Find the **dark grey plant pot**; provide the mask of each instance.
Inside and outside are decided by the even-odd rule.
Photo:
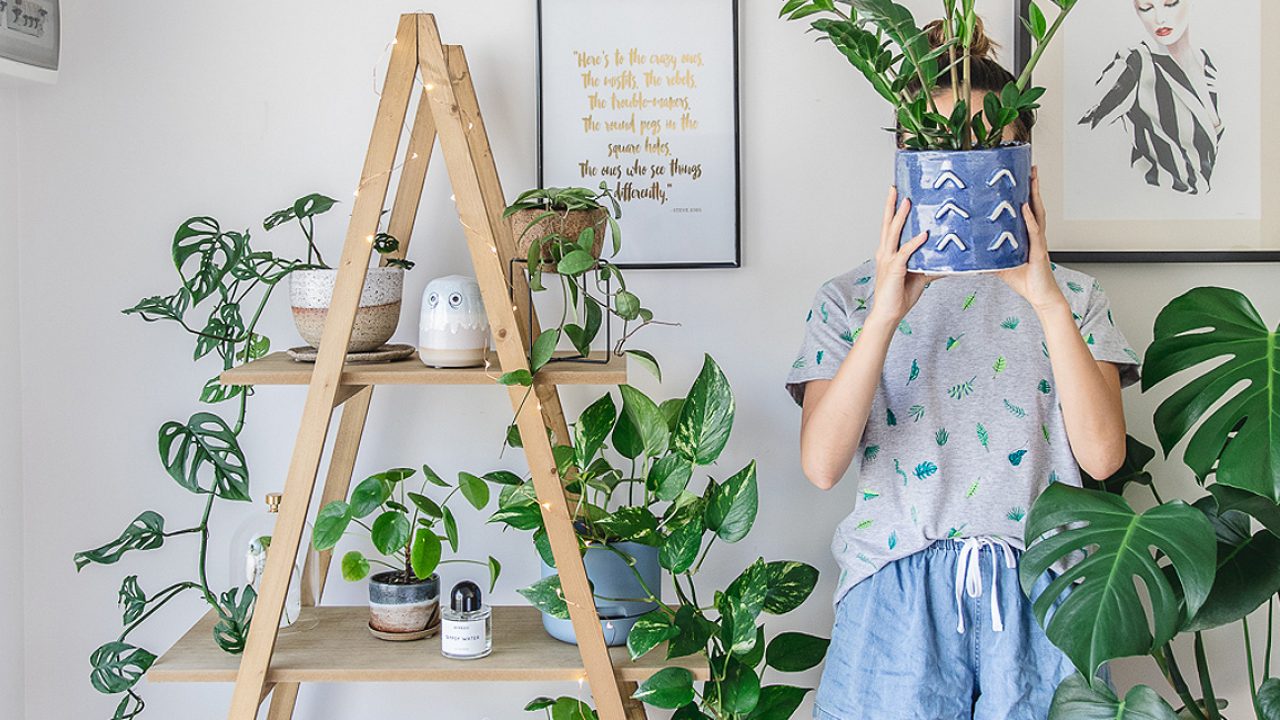
[[[371,576],[369,583],[369,603],[371,619],[370,624],[374,630],[390,633],[410,633],[425,630],[437,621],[439,611],[440,577],[433,573],[429,578],[409,584],[389,582],[397,574],[391,570]]]
[[[610,600],[603,598],[639,598],[647,594],[631,569],[619,555],[597,545],[588,546],[583,559],[588,578],[593,586],[597,611],[607,644],[611,646],[624,645],[631,628],[639,617],[655,609],[658,604],[639,601],[629,602]],[[657,547],[631,542],[611,543],[612,547],[634,558],[636,563],[635,569],[644,579],[644,584],[661,594],[661,569]],[[576,644],[576,635],[570,620],[556,618],[543,612],[542,618],[545,630],[553,637],[567,643]],[[547,577],[556,574],[556,570],[542,561],[541,577]]]

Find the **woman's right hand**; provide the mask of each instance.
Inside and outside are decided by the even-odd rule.
[[[927,230],[900,247],[898,243],[911,206],[910,199],[904,199],[899,205],[896,186],[892,186],[887,199],[882,224],[882,232],[876,258],[876,281],[873,301],[867,322],[875,321],[896,327],[919,299],[926,285],[937,277],[908,272],[907,267],[908,258],[928,239]]]

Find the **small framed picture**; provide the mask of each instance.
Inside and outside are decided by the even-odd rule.
[[[60,11],[59,0],[0,0],[0,73],[27,79],[53,81],[59,66],[60,46]]]
[[[741,262],[737,0],[538,0],[538,181],[540,187],[577,186],[594,189],[604,182],[621,205],[624,243],[614,262],[623,268],[694,268],[739,267]]]
[[[1264,41],[1271,29],[1280,29],[1280,5],[1262,0],[1220,0],[1211,5],[1183,0],[1127,0],[1078,3],[1035,69],[1035,83],[1048,88],[1034,130],[1034,144],[1055,258],[1068,262],[1227,262],[1280,260],[1280,206],[1268,201],[1280,187],[1280,139],[1263,130],[1265,118],[1280,110],[1280,45]],[[1018,67],[1024,66],[1032,50],[1027,30],[1019,21]],[[1030,0],[1015,0],[1018,17],[1026,18]],[[1050,18],[1056,8],[1041,0]]]

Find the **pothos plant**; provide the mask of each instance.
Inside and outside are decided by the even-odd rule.
[[[370,574],[371,564],[382,565],[394,573],[391,582],[409,584],[429,578],[442,563],[469,563],[484,566],[489,573],[491,592],[501,571],[501,563],[490,555],[487,562],[458,558],[442,559],[444,543],[456,554],[459,548],[458,524],[448,503],[459,493],[477,510],[483,510],[490,501],[490,491],[485,481],[468,473],[460,473],[457,484],[453,486],[424,463],[422,467],[423,478],[417,492],[407,490],[408,482],[417,472],[411,468],[394,468],[368,477],[354,487],[349,501],[334,500],[319,509],[313,533],[313,545],[320,551],[332,550],[354,523],[368,532],[373,546],[385,559],[367,557],[358,550],[350,550],[342,557],[341,570],[344,579],[352,582],[362,580]],[[438,502],[427,495],[428,485],[449,489],[444,499]],[[364,521],[373,515],[371,523]]]
[[[1187,370],[1200,373],[1159,404],[1154,416],[1155,431],[1166,458],[1186,439],[1182,459],[1208,493],[1189,504],[1179,499],[1164,501],[1146,467],[1157,452],[1129,437],[1127,462],[1115,476],[1082,488],[1053,483],[1036,502],[1028,516],[1025,534],[1029,545],[1020,570],[1024,590],[1053,563],[1079,548],[1086,557],[1053,581],[1033,606],[1043,624],[1055,598],[1077,582],[1045,625],[1048,637],[1069,656],[1078,671],[1058,688],[1050,717],[1085,720],[1123,718],[1219,720],[1227,702],[1216,694],[1203,634],[1238,622],[1243,634],[1243,658],[1248,677],[1253,716],[1260,720],[1280,720],[1280,679],[1272,674],[1271,655],[1276,632],[1274,617],[1280,586],[1280,331],[1270,331],[1250,301],[1238,291],[1202,286],[1171,301],[1157,317],[1153,342],[1146,352],[1142,387],[1144,392]],[[1176,711],[1148,686],[1136,685],[1121,699],[1094,677],[1099,666],[1110,659],[1149,654],[1183,704]],[[1261,667],[1256,659],[1248,616],[1266,604],[1267,624]],[[1146,486],[1157,505],[1139,514],[1121,495],[1130,484]],[[1194,672],[1185,672],[1172,642],[1179,635],[1190,636]],[[1150,610],[1135,587],[1140,582],[1145,588]]]
[[[823,15],[809,25],[823,36],[868,80],[876,92],[892,106],[906,147],[914,149],[967,150],[1001,145],[1003,129],[1015,121],[1021,113],[1036,109],[1045,89],[1031,84],[1032,71],[1078,0],[1049,0],[1058,10],[1051,23],[1036,1],[1029,2],[1029,15],[1024,21],[1034,45],[1033,55],[1015,82],[985,96],[982,109],[969,107],[972,50],[979,22],[974,0],[942,0],[944,41],[935,47],[908,9],[890,0],[786,0],[779,15],[794,20]],[[946,74],[958,98],[950,115],[941,114],[933,97],[942,75]]]
[[[532,343],[529,371],[519,370],[506,373],[499,380],[506,385],[532,385],[532,376],[550,361],[562,338],[567,338],[581,357],[587,357],[609,314],[623,321],[622,334],[609,351],[618,356],[629,354],[652,369],[657,366],[652,354],[639,350],[624,350],[625,344],[636,332],[650,324],[666,324],[655,320],[652,310],[642,306],[639,298],[629,290],[621,270],[612,262],[592,252],[598,241],[595,227],[585,227],[577,237],[562,236],[547,219],[577,211],[600,211],[607,218],[611,243],[611,258],[621,250],[620,205],[610,192],[606,182],[601,182],[598,192],[586,188],[572,187],[535,188],[522,193],[505,209],[503,217],[508,218],[522,210],[538,211],[522,230],[518,239],[530,238],[525,266],[530,288],[535,292],[546,291],[544,281],[549,273],[561,289],[562,313],[557,323],[542,330]],[[601,203],[606,198],[610,206]]]
[[[639,618],[626,643],[633,660],[664,647],[668,660],[701,653],[707,660],[711,678],[698,690],[688,669],[675,666],[662,669],[641,685],[633,696],[657,708],[677,709],[680,718],[776,720],[790,717],[808,690],[788,685],[761,686],[762,664],[787,673],[814,668],[824,656],[828,640],[801,633],[780,633],[767,642],[761,614],[781,615],[796,609],[813,591],[819,571],[802,562],[755,560],[724,589],[700,593],[697,578],[713,544],[737,542],[748,536],[758,511],[758,486],[754,460],[722,482],[710,477],[698,493],[692,486],[695,470],[714,465],[728,442],[734,416],[734,400],[728,381],[710,356],[686,396],[658,403],[631,385],[620,385],[621,408],[610,393],[593,402],[573,424],[572,438],[559,439],[554,448],[558,470],[573,500],[581,549],[591,546],[620,555],[633,570],[646,597],[626,599],[657,603],[657,609]],[[532,532],[535,548],[549,565],[555,565],[531,480],[504,488],[491,521]],[[659,588],[647,587],[632,558],[615,545],[627,541],[658,547],[659,563],[669,577],[678,601],[672,606],[659,601]],[[541,610],[561,619],[569,616],[557,574],[518,591]]]
[[[148,593],[135,574],[125,577],[119,591],[123,630],[91,654],[91,685],[103,694],[122,694],[112,719],[136,718],[146,706],[134,687],[155,660],[157,655],[128,641],[136,629],[175,598],[193,592],[219,615],[211,639],[224,651],[234,654],[242,652],[256,596],[251,586],[235,587],[220,591],[207,576],[211,516],[218,501],[244,502],[250,500],[248,462],[238,440],[246,422],[251,386],[221,385],[218,372],[265,356],[271,347],[269,337],[257,331],[260,318],[278,284],[295,271],[314,266],[300,259],[287,259],[254,247],[248,230],[224,229],[216,218],[198,215],[182,223],[171,240],[171,257],[180,285],[172,294],[148,297],[122,312],[147,322],[174,323],[192,339],[194,362],[216,357],[217,369],[198,394],[204,405],[228,407],[229,416],[205,409],[186,419],[166,421],[158,430],[158,458],[172,482],[200,498],[199,519],[194,524],[169,531],[164,515],[150,509],[140,514],[115,539],[99,547],[74,554],[78,571],[92,564],[117,564],[128,552],[160,549],[171,539],[189,537],[197,541],[192,577]],[[319,195],[309,195],[263,221],[268,229],[288,219],[297,219],[305,232],[311,260],[320,260],[311,231],[314,216],[329,209],[334,201]]]

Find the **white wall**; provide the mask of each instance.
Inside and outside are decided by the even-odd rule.
[[[22,617],[22,544],[23,517],[21,461],[21,389],[19,341],[19,305],[18,282],[20,259],[18,147],[18,93],[0,86],[0,339],[0,438],[0,569],[6,580],[0,584],[0,617],[15,619],[0,626],[0,717],[20,716],[23,704],[23,624],[15,620]]]
[[[172,292],[176,279],[166,257],[173,228],[191,214],[212,214],[233,228],[255,227],[267,213],[312,190],[349,199],[360,168],[376,101],[371,82],[400,13],[421,6],[392,0],[188,3],[155,0],[115,3],[66,0],[63,71],[58,86],[28,89],[23,96],[21,178],[26,252],[21,274],[25,537],[27,718],[108,717],[112,703],[89,688],[87,656],[119,630],[115,593],[123,576],[136,573],[149,591],[191,574],[194,545],[180,538],[161,551],[134,555],[120,566],[73,572],[71,553],[110,539],[142,509],[157,509],[177,528],[198,521],[198,502],[167,479],[155,456],[156,428],[197,411],[197,390],[216,368],[190,363],[190,346],[178,330],[119,316],[118,310],[147,295]],[[802,315],[818,283],[870,255],[891,166],[882,105],[836,54],[776,17],[777,3],[743,2],[741,71],[745,267],[738,270],[633,273],[632,283],[662,317],[682,321],[681,328],[648,330],[636,343],[664,359],[666,397],[687,388],[706,350],[718,358],[738,393],[739,421],[724,467],[759,458],[763,497],[756,531],[737,547],[719,547],[709,583],[723,583],[757,555],[805,560],[826,570],[821,588],[802,613],[775,622],[776,628],[828,632],[833,573],[827,535],[852,502],[852,486],[825,495],[805,484],[797,466],[798,413],[780,385],[802,333]],[[464,43],[508,195],[534,183],[534,4],[521,0],[432,2],[447,43]],[[494,458],[510,408],[502,391],[452,388],[380,388],[358,473],[426,461],[442,472],[518,465]],[[475,693],[452,687],[391,685],[307,687],[301,702],[306,716],[368,718],[429,708],[431,718],[516,718],[533,695],[576,691],[575,686],[494,686]],[[1166,300],[1197,284],[1219,284],[1243,289],[1273,320],[1280,305],[1273,266],[1092,266],[1113,297],[1119,322],[1135,343],[1146,344],[1155,313]],[[257,495],[281,486],[303,398],[300,389],[259,388],[246,441]],[[429,277],[468,270],[443,167],[434,164],[422,208],[407,298],[416,298]],[[464,552],[501,556],[508,568],[495,600],[516,603],[515,589],[537,575],[527,541],[468,516],[463,521]],[[144,685],[152,717],[223,718],[229,687]],[[203,607],[193,599],[171,605],[134,638],[161,652],[201,614]],[[1238,636],[1212,642],[1221,690],[1237,706],[1245,705]],[[297,342],[283,302],[275,302],[265,321],[278,349]],[[1132,430],[1153,443],[1148,419],[1158,399],[1128,395]],[[226,507],[214,519],[219,538],[256,507]],[[299,247],[287,228],[257,240],[286,253]],[[361,603],[361,588],[334,581],[329,601]],[[345,224],[339,215],[322,224],[323,241],[335,248]],[[1159,679],[1136,662],[1121,669],[1120,682]],[[571,414],[595,397],[590,391],[565,392]],[[226,577],[226,559],[220,550],[211,557],[214,578]],[[411,339],[416,302],[407,302],[403,337]],[[0,295],[0,319],[13,304]],[[0,266],[14,273],[8,249]]]

